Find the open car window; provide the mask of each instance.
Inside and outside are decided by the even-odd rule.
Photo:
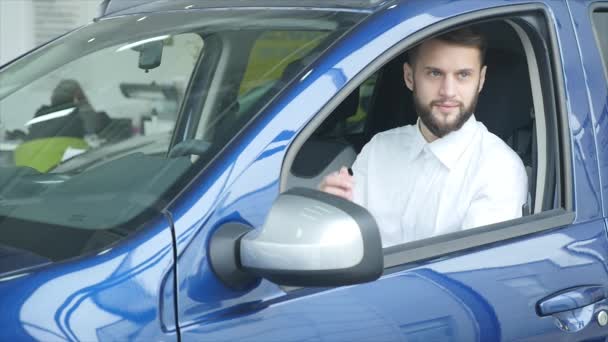
[[[443,232],[421,238],[406,238],[385,249],[385,255],[399,255],[388,264],[392,266],[416,259],[415,254],[399,253],[404,250],[429,247],[428,252],[437,255],[477,244],[476,235],[496,231],[497,240],[500,231],[521,235],[518,225],[525,225],[528,233],[551,227],[554,223],[541,221],[550,215],[561,216],[566,221],[572,218],[562,209],[571,210],[566,199],[568,195],[562,185],[567,156],[560,148],[557,124],[562,114],[556,104],[555,85],[549,77],[552,62],[546,50],[541,47],[551,39],[517,20],[497,19],[477,24],[488,40],[485,62],[488,71],[474,114],[475,120],[494,136],[495,140],[521,162],[521,167],[516,169],[520,196],[510,218],[455,231]],[[286,157],[282,174],[282,190],[298,187],[318,189],[325,176],[342,168],[354,165],[363,148],[376,134],[404,126],[415,127],[418,118],[412,91],[404,85],[403,68],[409,46],[405,47],[380,66],[372,67],[361,73],[366,75],[337,96],[341,100],[337,106],[325,109],[302,131]],[[399,185],[408,181],[400,178],[403,173],[397,172],[393,179],[394,189],[376,187],[377,199],[382,197],[396,199],[403,193],[410,193]],[[405,217],[401,207],[395,206],[391,218],[414,220],[414,215]],[[395,164],[380,164],[386,172],[376,172],[388,178],[391,169],[403,170]],[[381,201],[375,208],[380,215],[389,211]],[[355,186],[369,186],[364,169],[363,182],[355,181]],[[432,248],[449,240],[450,247]],[[403,202],[420,200],[406,195]],[[448,187],[438,187],[438,197]],[[401,158],[396,148],[391,155]],[[423,181],[426,174],[418,173]],[[386,227],[379,221],[380,230]],[[499,194],[511,194],[505,190]],[[357,121],[361,127],[352,125]],[[463,193],[452,191],[446,194]],[[401,257],[408,255],[409,260]]]

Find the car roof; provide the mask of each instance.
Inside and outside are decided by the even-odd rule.
[[[304,8],[327,9],[357,11],[370,13],[392,1],[393,0],[102,0],[100,13],[101,17],[142,13],[159,12],[194,9],[217,8]]]

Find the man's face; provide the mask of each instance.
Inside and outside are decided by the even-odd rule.
[[[433,39],[423,43],[418,49],[417,55],[414,65],[404,63],[404,76],[406,84],[413,93],[416,110],[423,124],[435,137],[440,138],[453,131],[460,129],[474,111],[477,103],[478,95],[482,88],[485,80],[486,67],[481,65],[480,50],[475,47],[468,47]]]

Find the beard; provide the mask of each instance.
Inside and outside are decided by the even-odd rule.
[[[464,124],[474,113],[478,100],[479,93],[476,92],[468,106],[461,102],[458,102],[458,113],[448,115],[456,115],[456,119],[450,121],[444,120],[442,113],[434,114],[432,109],[446,100],[441,99],[432,101],[428,104],[421,103],[414,86],[413,98],[415,109],[420,119],[429,131],[435,136],[439,138],[443,137],[451,132],[459,130]]]

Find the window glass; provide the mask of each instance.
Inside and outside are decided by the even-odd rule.
[[[366,119],[369,113],[371,100],[374,92],[378,76],[378,72],[376,72],[360,85],[359,90],[359,102],[356,113],[346,119],[346,134],[354,134],[363,133]]]
[[[314,59],[320,49],[361,19],[360,14],[350,13],[251,10],[235,12],[149,14],[144,17],[122,17],[99,21],[65,36],[0,69],[0,252],[31,254],[45,260],[60,260],[101,248],[121,239],[159,217],[161,209],[187,177],[206,165],[246,123],[296,75]],[[182,125],[203,133],[199,136],[179,131]],[[275,56],[269,63],[264,56]],[[255,95],[256,89],[267,86]]]
[[[251,51],[246,72],[242,81],[239,93],[241,97],[257,88],[264,87],[277,80],[282,76],[287,66],[294,61],[298,61],[305,56],[327,36],[327,32],[309,31],[298,31],[290,30],[288,31],[270,31],[262,33],[256,41]]]
[[[244,75],[239,87],[239,92],[235,101],[238,111],[229,121],[245,121],[259,109],[279,89],[315,58],[314,50],[330,34],[324,31],[276,30],[262,32],[258,35],[251,50]]]
[[[378,71],[368,78],[344,100],[342,104],[338,106],[316,131],[314,136],[328,138],[340,138],[348,139],[363,133],[365,129],[365,125],[370,109],[370,105],[378,77]],[[357,102],[351,105],[351,101]]]
[[[1,101],[0,119],[5,131],[5,143],[12,145],[4,151],[3,166],[16,165],[30,167],[41,173],[56,173],[72,171],[99,156],[98,149],[107,150],[111,144],[115,150],[125,145],[147,145],[150,153],[166,154],[170,136],[176,120],[177,112],[194,66],[203,49],[203,40],[199,35],[191,33],[168,36],[147,44],[128,43],[115,45],[99,50],[68,63],[33,81]],[[153,58],[156,53],[160,62],[156,68],[149,64],[148,69],[139,67],[147,52]]]
[[[598,44],[601,52],[604,65],[604,69],[608,78],[608,12],[594,12],[593,15],[593,23],[594,27],[597,37]]]

